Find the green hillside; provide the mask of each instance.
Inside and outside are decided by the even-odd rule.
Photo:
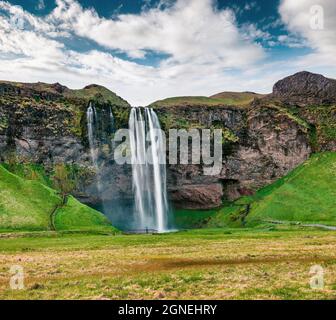
[[[310,159],[283,178],[257,192],[253,197],[244,197],[238,200],[231,205],[220,210],[209,219],[206,226],[253,226],[273,222],[298,222],[311,224],[316,223],[331,225],[336,225],[336,153],[329,152],[313,155]]]
[[[264,96],[263,94],[260,94],[252,92],[223,92],[214,95],[209,98],[214,99],[218,99],[224,102],[225,104],[234,105],[238,104],[242,105],[246,105],[250,103],[256,98],[260,98]]]
[[[149,106],[153,107],[168,107],[191,106],[218,106],[222,105],[239,106],[245,106],[252,102],[254,98],[262,97],[263,95],[250,92],[224,92],[217,94],[210,97],[200,96],[190,96],[174,97],[168,98],[154,102]]]
[[[105,229],[114,230],[104,215],[82,204],[73,197],[68,197],[66,204],[62,207],[62,200],[56,191],[37,181],[24,179],[10,172],[0,165],[0,231],[30,231],[53,230],[61,231],[62,230],[92,230]]]
[[[87,102],[91,101],[95,101],[103,104],[108,103],[117,106],[129,107],[129,103],[110,90],[100,85],[94,84],[89,85],[81,89],[70,89],[58,83],[51,84],[42,82],[32,83],[26,83],[6,81],[0,81],[0,91],[2,99],[9,98],[16,99],[19,95],[18,90],[25,92],[26,103],[31,97],[35,102],[38,101],[43,100],[44,104],[48,100],[52,100],[64,103],[68,99],[81,99]]]

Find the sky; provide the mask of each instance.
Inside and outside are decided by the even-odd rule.
[[[271,92],[273,84],[279,79],[299,71],[305,70],[336,78],[336,0],[261,0],[257,1],[235,0],[45,0],[0,0],[0,79],[10,81],[60,83],[74,89],[93,83],[104,85],[134,105],[143,106],[159,99],[176,96],[207,96],[224,91],[251,91],[263,93]]]

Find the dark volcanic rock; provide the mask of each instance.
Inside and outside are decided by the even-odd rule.
[[[215,184],[195,185],[186,185],[174,190],[171,190],[170,194],[171,198],[177,208],[178,207],[189,209],[209,209],[218,207],[222,205],[223,190],[222,185],[219,183]]]
[[[288,103],[301,105],[303,104],[316,105],[331,104],[336,103],[336,80],[327,78],[321,75],[304,71],[285,78],[277,82],[274,86],[272,96]]]

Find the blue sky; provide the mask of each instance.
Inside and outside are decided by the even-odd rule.
[[[145,105],[155,100],[170,96],[191,95],[209,95],[225,90],[270,92],[275,81],[294,72],[305,70],[322,73],[331,77],[336,77],[335,63],[336,49],[335,0],[262,0],[256,1],[234,0],[81,0],[16,0],[0,1],[0,79],[32,82],[37,81],[60,82],[72,88],[79,88],[93,82],[106,86],[136,105]]]

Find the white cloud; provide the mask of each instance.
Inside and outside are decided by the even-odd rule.
[[[236,25],[233,13],[229,10],[218,11],[214,9],[212,0],[178,0],[174,5],[162,10],[155,8],[144,11],[140,14],[119,15],[117,19],[109,19],[101,18],[91,9],[84,10],[79,3],[73,0],[57,0],[58,6],[50,16],[50,20],[56,21],[67,30],[71,29],[79,36],[86,37],[102,45],[112,49],[116,49],[126,52],[130,57],[143,58],[148,50],[158,51],[170,55],[173,61],[181,63],[194,59],[198,61],[202,58],[206,62],[211,61],[218,64],[222,67],[241,67],[255,62],[263,56],[263,49],[256,44],[247,41],[242,38]],[[241,53],[245,59],[240,59]],[[245,52],[250,52],[246,56]]]
[[[323,59],[326,64],[334,64],[336,61],[336,4],[335,0],[297,0],[293,1],[289,0],[282,0],[279,8],[279,12],[283,21],[286,25],[289,31],[304,38],[308,43],[311,48],[315,50],[315,58],[317,54]],[[318,11],[320,7],[322,11]],[[328,57],[328,61],[324,59]],[[320,29],[321,26],[324,29]]]
[[[297,18],[297,7],[288,5],[287,1],[283,0],[280,9],[282,19],[294,35],[284,35],[277,39],[289,45],[289,40],[304,38],[317,52],[296,60],[265,64],[265,51],[257,41],[270,43],[275,40],[268,32],[259,30],[256,25],[248,24],[238,28],[233,11],[215,9],[211,0],[162,0],[156,8],[145,8],[140,14],[119,14],[115,12],[112,19],[101,18],[93,9],[83,9],[75,0],[57,0],[57,6],[50,15],[42,17],[34,15],[5,1],[0,1],[0,79],[30,82],[38,81],[59,82],[73,88],[79,88],[91,83],[97,83],[106,86],[135,105],[145,105],[156,100],[170,96],[187,95],[210,95],[224,90],[241,91],[247,90],[269,92],[274,82],[278,79],[312,65],[318,69],[323,66],[318,64],[314,55],[324,55],[324,65],[334,60],[334,34],[326,33],[321,41],[302,27],[302,19]],[[85,52],[78,52],[67,48],[64,43],[65,36],[70,41],[80,37],[94,41],[98,44],[139,59],[145,58],[149,50],[166,54],[168,58],[163,59],[156,67],[149,66],[116,57],[106,51],[92,50]],[[329,74],[336,70],[329,68]],[[329,5],[333,2],[325,0]]]
[[[179,0],[175,2],[164,0],[160,2],[157,8],[147,9],[136,15],[119,15],[109,19],[101,18],[93,9],[85,10],[75,0],[56,0],[57,6],[49,16],[38,17],[4,1],[0,1],[0,77],[7,80],[60,82],[71,87],[81,87],[93,82],[105,85],[134,104],[147,104],[157,99],[175,95],[209,95],[225,89],[238,89],[244,86],[236,73],[234,77],[231,70],[247,70],[265,55],[262,47],[246,37],[236,25],[234,14],[229,10],[216,11],[211,0]],[[169,55],[156,67],[148,66],[115,57],[111,54],[95,50],[80,53],[66,48],[61,38],[79,36],[92,40],[106,47],[126,52],[130,57],[143,58],[148,50],[158,51]],[[23,23],[24,28],[12,24],[13,17]]]
[[[287,46],[290,48],[302,48],[307,47],[310,45],[305,40],[299,37],[296,37],[292,35],[282,34],[277,37],[278,43],[281,43],[279,44]]]

